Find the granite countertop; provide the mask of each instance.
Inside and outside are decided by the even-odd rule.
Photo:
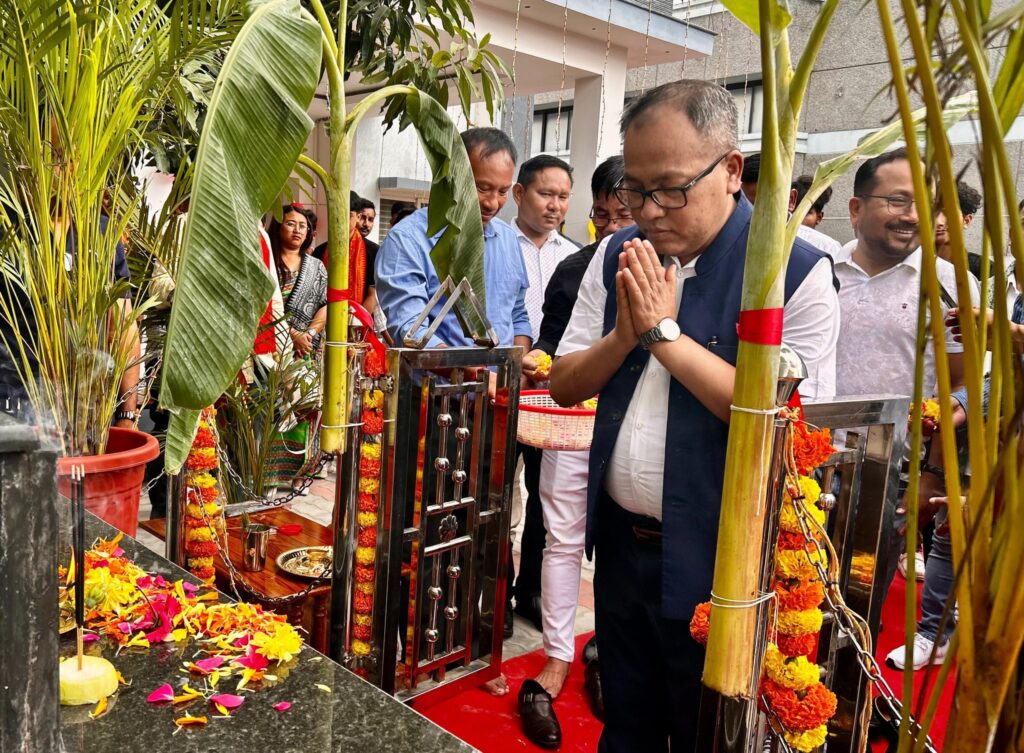
[[[88,717],[91,706],[61,707],[62,748],[70,753],[117,753],[133,751],[216,753],[317,753],[331,751],[385,751],[425,753],[444,753],[475,750],[408,707],[306,646],[286,670],[277,672],[282,682],[267,690],[246,695],[247,701],[228,719],[209,714],[208,704],[200,699],[172,710],[165,704],[149,704],[146,699],[150,692],[168,681],[178,690],[189,676],[179,671],[182,662],[195,659],[195,647],[189,642],[162,645],[145,650],[128,650],[115,657],[115,645],[107,638],[86,645],[86,652],[105,655],[129,683],[109,699],[109,711],[95,720]],[[169,579],[194,578],[125,535],[120,546],[145,570]],[[173,720],[185,711],[210,717],[206,727],[178,728]],[[87,539],[112,537],[117,531],[89,514]],[[75,652],[73,633],[61,640],[61,656],[71,656]],[[271,707],[282,700],[293,704],[285,713]],[[331,689],[330,694],[317,687],[318,683]],[[233,692],[233,682],[223,690]]]

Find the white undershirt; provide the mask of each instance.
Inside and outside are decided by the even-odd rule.
[[[605,481],[606,492],[625,510],[661,520],[669,395],[672,375],[653,355],[640,378],[626,413],[609,463]],[[835,362],[839,323],[839,308],[829,260],[820,259],[784,307],[783,340],[803,358],[809,377],[801,384],[800,393],[806,399],[831,396],[835,393]],[[603,280],[603,268],[608,238],[598,248],[584,276],[573,313],[556,354],[561,356],[588,349],[603,337],[605,305],[608,293]],[[677,270],[676,306],[677,312],[685,281],[697,275],[695,259]],[[679,264],[670,257],[665,264]]]

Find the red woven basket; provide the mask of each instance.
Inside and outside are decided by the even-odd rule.
[[[581,407],[565,408],[559,406],[551,397],[547,390],[525,390],[520,395],[517,435],[520,442],[543,449],[552,450],[580,451],[589,449],[593,433],[596,410]]]

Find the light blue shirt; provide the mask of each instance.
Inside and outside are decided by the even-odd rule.
[[[430,258],[430,252],[440,235],[427,237],[427,209],[423,208],[404,219],[387,234],[378,252],[375,264],[376,294],[387,320],[389,331],[396,343],[402,343],[411,325],[440,286],[440,282]],[[532,330],[525,304],[525,292],[529,285],[526,269],[515,232],[508,224],[499,219],[492,219],[484,228],[484,265],[486,312],[501,346],[512,346],[515,336],[531,336]],[[428,345],[468,346],[474,344],[464,334],[453,310],[440,325]],[[437,315],[442,304],[438,303],[431,312],[430,321]]]

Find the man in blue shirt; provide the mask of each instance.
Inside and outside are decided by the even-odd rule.
[[[515,231],[496,216],[507,200],[514,180],[516,150],[508,136],[496,128],[474,128],[463,132],[462,137],[473,171],[484,229],[484,263],[486,312],[501,346],[519,345],[530,351],[532,330],[525,304],[525,292],[529,285],[527,274]],[[410,215],[388,233],[378,252],[375,267],[377,300],[386,317],[389,331],[396,342],[402,342],[410,326],[441,285],[429,254],[441,233],[429,238],[427,234],[427,209],[423,208]],[[439,326],[428,347],[473,345],[472,341],[464,335],[455,313],[451,312]],[[431,321],[441,308],[439,303],[431,313]]]

